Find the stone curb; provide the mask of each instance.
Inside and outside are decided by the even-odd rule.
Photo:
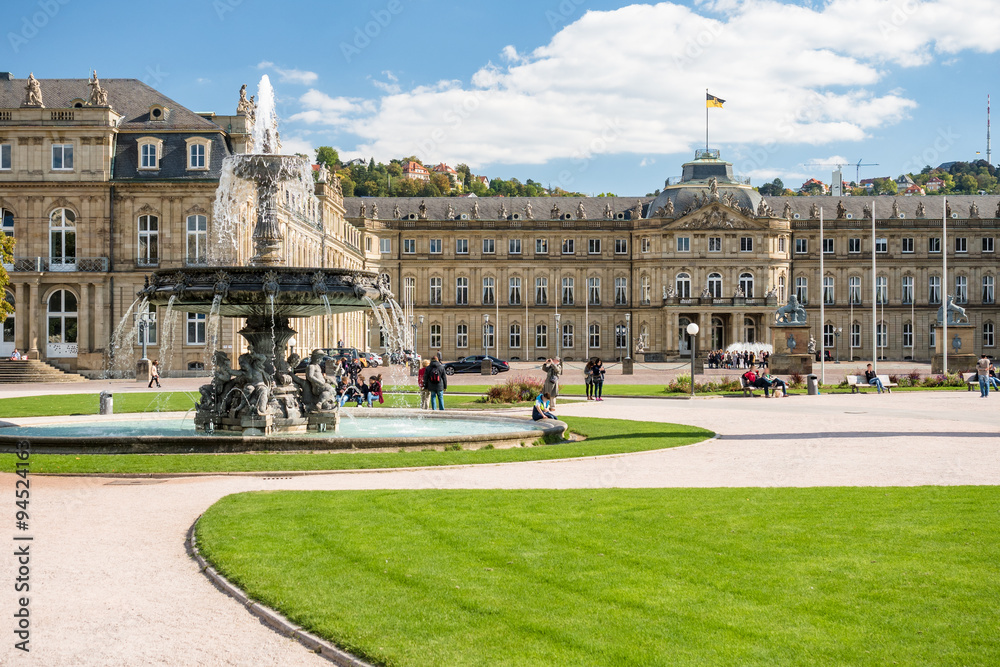
[[[338,648],[332,644],[294,624],[277,611],[253,601],[241,590],[216,571],[200,554],[194,540],[194,532],[200,517],[188,529],[185,545],[187,552],[194,558],[200,569],[217,588],[237,601],[262,622],[280,634],[297,641],[310,651],[324,657],[340,667],[372,667],[374,666]]]

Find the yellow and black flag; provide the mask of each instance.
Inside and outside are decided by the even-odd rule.
[[[705,106],[708,108],[723,108],[724,100],[706,92],[707,101]]]

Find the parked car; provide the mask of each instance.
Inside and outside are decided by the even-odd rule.
[[[379,354],[372,352],[366,352],[362,353],[362,357],[368,361],[369,367],[376,367],[381,366],[383,361],[381,356]]]
[[[452,375],[456,373],[480,373],[483,360],[488,358],[491,362],[491,374],[495,375],[499,373],[509,371],[510,367],[508,362],[491,356],[483,355],[472,355],[455,362],[449,362],[445,364],[445,371],[448,376]]]
[[[310,362],[310,358],[308,357],[301,360],[293,370],[293,373],[300,374],[305,372]],[[321,364],[325,369],[327,362],[336,360],[329,355],[324,355],[320,361]]]
[[[363,369],[371,365],[367,357],[357,349],[352,347],[337,347],[335,348],[329,348],[324,350],[325,353],[334,359],[340,359],[360,362]]]
[[[390,364],[401,364],[408,365],[412,363],[419,364],[422,359],[421,355],[409,349],[405,349],[401,351],[392,351],[389,356]]]

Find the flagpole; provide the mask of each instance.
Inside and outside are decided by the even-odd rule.
[[[709,150],[709,108],[706,101],[706,152]],[[706,100],[708,99],[708,90],[706,87]]]
[[[820,294],[820,324],[821,342],[820,346],[821,354],[821,385],[825,384],[825,300],[824,271],[824,212],[821,206],[819,210],[820,232],[820,278],[819,282]]]
[[[876,249],[875,201],[873,198],[871,211],[872,223],[872,272],[873,298],[872,302],[873,360],[873,367],[876,374],[878,369],[877,364],[878,360],[877,349],[877,282]]]
[[[943,330],[942,334],[943,338],[941,342],[943,351],[943,372],[946,377],[948,373],[948,328],[947,287],[947,250],[948,246],[947,239],[947,197],[943,197],[942,223],[943,235],[942,242],[943,270],[941,282],[941,289]]]

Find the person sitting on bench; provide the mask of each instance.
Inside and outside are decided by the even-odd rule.
[[[885,388],[880,380],[874,371],[871,363],[869,363],[865,372],[865,379],[868,384],[876,387],[878,393],[881,394]]]
[[[745,379],[747,385],[757,388],[763,388],[765,397],[769,397],[769,391],[772,385],[773,384],[762,376],[757,376],[752,369],[741,376]]]

